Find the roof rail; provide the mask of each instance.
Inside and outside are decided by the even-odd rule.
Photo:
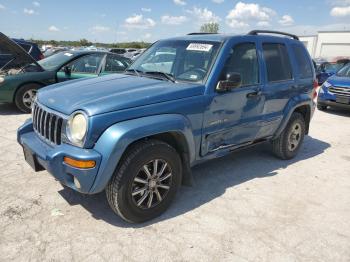
[[[248,35],[252,35],[265,34],[265,33],[270,34],[276,34],[288,36],[296,40],[299,40],[299,37],[295,35],[291,34],[278,31],[266,30],[253,30],[248,33]]]
[[[189,33],[186,35],[207,35],[212,34],[216,34],[218,33],[213,33],[199,32],[192,32],[194,33]]]

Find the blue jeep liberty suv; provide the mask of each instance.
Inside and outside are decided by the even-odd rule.
[[[191,167],[204,161],[223,156],[237,149],[267,141],[271,141],[273,153],[282,159],[291,159],[296,155],[309,129],[309,123],[314,111],[317,84],[311,58],[303,45],[295,35],[273,31],[259,31],[255,30],[246,35],[234,36],[215,34],[192,34],[156,42],[135,61],[124,74],[117,74],[91,79],[55,84],[40,90],[33,104],[32,115],[18,130],[18,142],[22,145],[26,161],[37,171],[46,170],[64,185],[85,194],[94,194],[105,190],[109,204],[115,213],[128,222],[141,222],[157,217],[168,208],[181,184],[192,184]]]

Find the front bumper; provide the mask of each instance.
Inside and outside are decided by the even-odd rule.
[[[322,92],[319,92],[317,100],[317,104],[320,105],[328,106],[346,109],[350,109],[350,104],[345,104],[336,102],[336,95],[328,91],[328,89],[322,86],[322,88],[321,86]]]
[[[93,149],[84,149],[73,146],[72,145],[64,144],[52,146],[41,140],[36,134],[33,129],[31,120],[27,120],[24,125],[19,128],[17,134],[17,139],[19,143],[29,149],[33,154],[38,163],[58,180],[65,185],[73,189],[82,193],[89,193],[95,181],[101,162],[102,157],[101,154]],[[95,168],[81,169],[69,166],[62,161],[65,156],[80,160],[94,160],[96,164]],[[77,187],[74,182],[74,178],[78,180],[81,188]]]

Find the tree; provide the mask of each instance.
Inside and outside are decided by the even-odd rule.
[[[215,22],[209,22],[211,23],[206,23],[201,26],[200,31],[200,32],[205,33],[218,33],[219,31],[219,24]]]
[[[92,45],[92,43],[85,39],[80,39],[79,43],[80,41],[80,46],[88,46]]]

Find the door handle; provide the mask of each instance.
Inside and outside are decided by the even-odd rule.
[[[261,91],[256,91],[249,93],[245,96],[248,98],[253,98],[257,97],[261,95]]]

